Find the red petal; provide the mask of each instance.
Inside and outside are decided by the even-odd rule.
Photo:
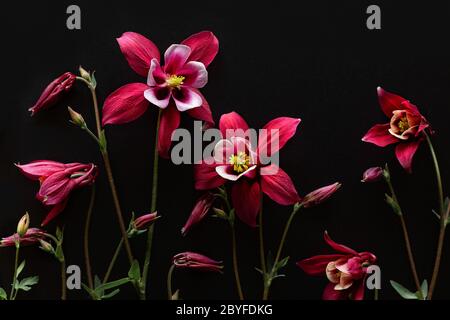
[[[267,156],[269,157],[273,154],[279,151],[295,133],[298,126],[302,119],[296,118],[285,117],[281,117],[272,120],[262,128],[266,130],[259,134],[258,149],[258,154],[261,156]],[[274,140],[274,139],[278,138],[278,141]]]
[[[140,117],[146,110],[149,104],[144,95],[144,91],[148,89],[148,85],[141,83],[131,83],[121,87],[109,95],[105,101],[103,108],[102,125],[113,124],[121,124],[130,122]]]
[[[187,45],[191,48],[192,51],[189,58],[190,61],[198,61],[203,63],[207,67],[213,60],[217,54],[219,49],[219,43],[217,38],[212,32],[208,31],[203,31],[198,33],[191,36],[182,42],[182,44]]]
[[[207,123],[207,127],[211,127],[214,126],[214,121],[213,119],[211,110],[209,105],[205,98],[200,92],[199,90],[193,89],[202,99],[202,105],[199,107],[191,109],[186,111],[190,116],[196,119],[204,121]]]
[[[49,212],[41,224],[41,226],[45,226],[46,225],[57,216],[64,210],[67,204],[68,199],[66,199],[66,200],[62,202],[55,205]]]
[[[16,165],[23,174],[30,179],[34,180],[38,180],[42,177],[46,178],[56,172],[64,170],[67,166],[65,164],[53,161],[47,160],[38,160],[24,165],[16,164]]]
[[[365,287],[365,276],[364,278],[357,282],[355,282],[351,288],[351,299],[354,300],[362,300],[364,299]]]
[[[301,200],[291,179],[283,170],[273,163],[272,165],[261,168],[261,185],[262,191],[266,194],[273,200],[278,203],[282,205],[291,205]]]
[[[347,290],[334,290],[335,284],[333,283],[328,283],[323,292],[322,297],[323,300],[346,300],[348,299],[349,291]]]
[[[399,139],[390,134],[388,130],[390,128],[390,124],[377,124],[370,129],[362,139],[362,141],[372,143],[380,147],[384,147],[391,144],[398,142],[399,142]]]
[[[246,180],[241,181],[233,185],[231,194],[233,206],[236,211],[236,215],[245,223],[251,227],[256,227],[256,219],[260,209],[261,194],[260,187],[258,182],[250,182]]]
[[[378,98],[380,106],[382,110],[388,118],[391,118],[392,116],[393,111],[401,109],[405,109],[401,107],[401,106],[404,101],[408,101],[406,99],[402,97],[386,91],[380,87],[378,87],[377,90]]]
[[[335,250],[342,253],[347,254],[353,255],[357,255],[358,253],[354,250],[344,245],[334,242],[329,236],[327,230],[326,232],[325,230],[324,235],[325,242]]]
[[[123,54],[128,62],[130,66],[135,72],[144,77],[147,77],[151,61],[151,60],[155,58],[159,61],[160,59],[160,54],[158,49],[153,42],[142,35],[134,32],[125,32],[121,37],[117,39],[118,43]]]
[[[401,143],[397,145],[395,150],[396,156],[401,165],[408,173],[412,173],[412,163],[413,157],[417,150],[421,142],[420,138],[419,140],[415,140],[410,142]]]
[[[160,125],[158,133],[158,151],[160,156],[164,158],[169,158],[169,151],[171,144],[171,140],[173,132],[179,127],[180,121],[180,114],[173,104],[170,104],[167,108],[162,110],[162,112],[160,121]]]
[[[249,128],[246,122],[239,114],[235,112],[233,112],[222,115],[219,122],[219,127],[221,132],[224,139],[227,138],[227,130],[235,130],[240,129],[244,131],[244,132],[248,130]]]
[[[303,270],[307,274],[312,276],[316,276],[325,275],[326,267],[330,262],[335,261],[344,256],[341,254],[332,254],[330,255],[320,255],[316,256],[297,262],[297,266]]]
[[[214,159],[210,158],[205,160],[203,163],[194,165],[194,171],[195,189],[200,190],[210,190],[218,187],[224,184],[227,181],[218,175],[215,169],[217,165],[214,160]]]

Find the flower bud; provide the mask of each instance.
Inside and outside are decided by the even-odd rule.
[[[185,236],[192,226],[200,222],[205,216],[211,208],[212,204],[214,203],[215,197],[215,196],[209,193],[206,193],[199,198],[192,211],[190,216],[187,221],[183,227],[181,231],[182,235]]]
[[[18,237],[23,237],[26,233],[29,227],[29,215],[27,212],[20,220],[18,223],[17,228],[17,234],[20,236]]]
[[[320,188],[306,195],[303,199],[301,203],[302,206],[306,208],[314,206],[319,204],[325,201],[329,198],[341,187],[340,183],[336,182],[334,184]]]
[[[89,82],[91,82],[91,78],[90,73],[81,66],[79,66],[79,70],[80,74],[81,77]]]
[[[40,239],[39,240],[40,246],[39,248],[48,253],[53,254],[55,253],[53,246],[48,242],[44,240]]]
[[[380,180],[383,176],[384,175],[383,170],[381,167],[374,167],[367,169],[363,174],[363,180],[362,178],[361,182],[375,182]]]
[[[71,119],[72,122],[76,125],[82,127],[86,126],[86,123],[84,119],[81,114],[80,114],[75,111],[70,107],[68,107],[68,111],[70,115]]]
[[[138,217],[134,222],[134,228],[139,231],[145,230],[152,225],[155,220],[159,218],[159,216],[157,216],[157,212],[155,212],[153,213],[148,214]]]
[[[197,253],[189,252],[185,252],[177,254],[173,258],[173,265],[178,268],[185,268],[194,269],[202,271],[222,272],[223,267],[222,262],[216,261],[205,256]]]

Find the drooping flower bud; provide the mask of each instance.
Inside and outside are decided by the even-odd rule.
[[[17,227],[17,234],[20,236],[18,237],[23,237],[26,233],[29,227],[30,218],[28,213],[26,213],[19,221]]]
[[[57,103],[64,93],[70,90],[73,86],[76,80],[76,76],[70,72],[67,72],[62,75],[49,84],[43,92],[38,100],[33,107],[30,108],[31,113],[32,116],[41,110],[48,108],[52,106]]]
[[[198,223],[199,222],[203,219],[210,209],[215,200],[215,196],[209,193],[206,193],[199,198],[196,203],[189,218],[181,230],[182,235],[185,236],[192,226]]]
[[[53,254],[55,253],[55,251],[52,245],[48,242],[44,240],[40,239],[39,240],[40,246],[39,248],[48,253]]]
[[[325,201],[329,198],[341,187],[340,183],[336,182],[336,183],[320,188],[306,195],[303,199],[301,203],[302,206],[306,208],[314,206],[319,204]]]
[[[185,252],[177,254],[173,258],[173,264],[178,268],[185,268],[194,269],[202,271],[222,272],[223,267],[222,262],[216,261],[205,256],[197,253],[189,252]]]
[[[68,111],[70,115],[72,123],[80,127],[85,127],[86,125],[86,123],[84,119],[81,114],[80,114],[75,111],[70,107],[68,107]]]
[[[380,180],[383,176],[383,172],[384,170],[380,167],[374,167],[367,169],[363,174],[363,180],[362,178],[361,182],[375,182]]]
[[[134,236],[145,232],[160,216],[157,216],[157,212],[153,212],[155,213],[146,214],[137,218],[136,219],[131,221],[130,226],[128,230],[128,236],[129,238],[134,237]]]

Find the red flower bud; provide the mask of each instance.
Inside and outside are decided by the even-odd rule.
[[[380,167],[374,167],[367,169],[363,174],[363,180],[362,178],[361,182],[375,182],[380,180],[383,176],[383,169]]]
[[[333,195],[341,186],[341,184],[336,182],[334,184],[320,188],[306,195],[303,199],[301,203],[303,207],[307,208],[310,207],[317,205],[325,201]]]
[[[136,219],[134,222],[134,228],[137,230],[146,230],[155,220],[159,218],[159,216],[157,216],[157,212],[155,212],[153,213],[144,215],[137,218]]]
[[[203,255],[197,253],[189,252],[185,252],[177,254],[173,258],[173,264],[178,268],[185,268],[196,269],[202,271],[222,272],[223,267],[221,262],[213,260]]]
[[[212,205],[214,202],[215,198],[212,194],[208,193],[206,193],[200,197],[194,207],[190,216],[184,226],[181,230],[183,236],[187,234],[191,227],[199,222],[203,219],[210,209]]]
[[[32,116],[41,110],[52,106],[57,103],[63,94],[71,89],[76,79],[76,75],[69,72],[67,72],[62,75],[49,84],[43,92],[38,100],[33,107],[30,108],[31,113]]]

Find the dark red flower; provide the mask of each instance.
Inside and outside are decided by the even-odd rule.
[[[184,237],[191,228],[193,226],[202,220],[211,208],[215,200],[215,196],[210,193],[205,193],[198,199],[188,219],[182,229],[181,232]]]
[[[202,271],[222,272],[223,267],[222,263],[209,258],[201,254],[190,252],[184,252],[178,254],[173,257],[173,264],[178,268],[185,268],[194,269]]]
[[[46,236],[45,232],[43,230],[36,228],[29,228],[23,236],[21,236],[17,233],[14,234],[8,237],[3,238],[0,242],[0,247],[4,247],[15,246],[16,241],[20,241],[19,242],[21,246],[28,245],[39,244],[39,240],[43,240]]]

